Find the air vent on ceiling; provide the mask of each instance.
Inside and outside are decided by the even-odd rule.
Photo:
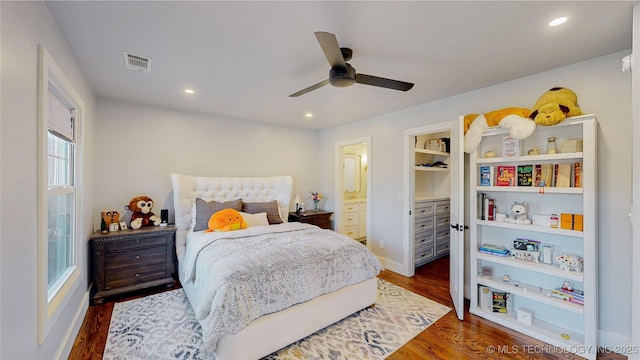
[[[124,53],[126,68],[147,73],[151,73],[151,59],[147,57],[142,56],[130,53],[125,51]]]

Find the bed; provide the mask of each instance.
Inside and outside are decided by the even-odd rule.
[[[267,355],[375,303],[377,294],[377,276],[382,267],[377,258],[364,246],[346,236],[308,224],[287,222],[293,179],[289,176],[255,177],[203,177],[179,174],[171,174],[176,228],[176,251],[180,281],[203,328],[203,338],[208,349],[214,353],[217,360],[239,360],[258,359]],[[253,208],[252,214],[247,216],[250,228],[224,233],[206,233],[199,230],[204,215],[203,204],[235,204],[240,198],[244,210]],[[273,205],[283,223],[272,223]],[[239,258],[249,258],[249,264],[241,265]],[[315,274],[314,279],[301,278],[305,275]],[[287,272],[296,273],[289,279]],[[232,285],[231,279],[241,279]],[[264,205],[266,212],[260,212]]]

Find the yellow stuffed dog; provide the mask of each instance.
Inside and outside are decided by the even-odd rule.
[[[212,231],[221,232],[230,231],[242,229],[246,229],[248,225],[242,216],[238,211],[228,208],[219,211],[213,214],[209,220],[208,225],[208,229],[204,232],[214,232]]]
[[[516,139],[522,140],[530,136],[536,130],[536,123],[529,118],[531,110],[523,108],[510,107],[482,114],[469,114],[464,116],[464,152],[471,153],[475,151],[482,138],[483,130],[497,126],[510,129],[510,136]]]
[[[530,118],[535,121],[537,125],[546,126],[554,125],[569,117],[582,115],[582,111],[578,105],[577,95],[571,90],[563,87],[554,87],[545,93],[538,99],[533,108]]]

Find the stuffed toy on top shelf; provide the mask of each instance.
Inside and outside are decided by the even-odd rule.
[[[544,93],[537,101],[529,117],[538,125],[545,126],[549,126],[557,124],[566,118],[581,115],[583,114],[578,104],[577,96],[572,90],[561,87],[555,87]]]
[[[530,136],[536,130],[536,123],[528,117],[532,113],[529,109],[513,107],[509,107],[483,114],[469,114],[464,116],[464,152],[471,153],[475,151],[482,138],[483,132],[486,129],[497,126],[502,128],[506,128],[510,130],[510,136],[515,139],[521,140]]]

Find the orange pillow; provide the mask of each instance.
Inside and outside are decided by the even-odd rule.
[[[208,229],[204,232],[211,232],[215,231],[220,232],[230,231],[242,229],[247,229],[247,223],[239,212],[233,209],[228,208],[219,211],[213,214],[210,218],[208,222]]]

